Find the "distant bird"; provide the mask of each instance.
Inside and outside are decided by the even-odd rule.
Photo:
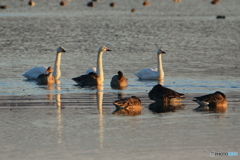
[[[136,9],[132,9],[131,12],[136,12]]]
[[[5,5],[2,5],[1,4],[0,9],[6,9],[9,8]]]
[[[87,5],[89,7],[94,7],[95,5],[92,1],[90,2],[88,2]]]
[[[35,6],[37,4],[33,1],[31,0],[27,3],[31,6]]]
[[[61,57],[62,53],[66,52],[64,48],[61,46],[60,45],[57,49],[56,59],[55,60],[54,71],[53,76],[54,76],[56,80],[60,78],[61,76],[60,63],[61,65]],[[23,76],[30,80],[36,80],[36,79],[40,74],[44,74],[47,69],[47,67],[42,66],[40,67],[36,67],[31,69],[23,74]]]
[[[145,0],[143,3],[144,6],[149,6],[150,4],[151,3],[147,0]]]
[[[171,100],[173,98],[185,98],[183,93],[179,93],[173,90],[163,86],[160,84],[157,85],[156,84],[148,94],[148,96],[151,100],[158,101],[164,101]]]
[[[224,15],[218,15],[217,14],[216,19],[225,19],[227,17]]]
[[[67,4],[67,2],[63,1],[61,1],[60,4],[62,6],[66,6]]]
[[[211,1],[211,4],[216,4],[220,2],[220,0],[215,0]]]
[[[114,101],[113,104],[114,104],[116,108],[124,109],[128,109],[137,108],[135,107],[140,108],[138,107],[142,108],[142,104],[141,100],[137,97],[135,96],[131,96],[131,97],[118,100]]]
[[[123,74],[121,71],[118,71],[118,75],[114,75],[112,78],[111,83],[110,83],[112,87],[116,86],[117,87],[124,87],[128,85],[128,80]]]
[[[197,103],[201,106],[213,106],[213,107],[215,106],[225,104],[223,105],[227,104],[227,100],[225,94],[219,91],[217,91],[214,93],[205,95],[198,97],[194,97],[193,101],[195,101]]]
[[[45,73],[38,76],[36,80],[37,81],[39,85],[45,85],[54,84],[55,83],[55,79],[52,74],[53,72],[53,68],[51,67],[47,67],[49,68],[45,71],[49,73],[47,74]]]
[[[116,3],[113,2],[109,4],[111,7],[116,7]]]
[[[82,75],[78,77],[72,78],[72,80],[73,80],[81,86],[88,86],[99,85],[103,85],[104,79],[104,75],[103,66],[102,57],[103,53],[107,51],[111,51],[110,49],[105,46],[101,46],[98,51],[97,64],[97,66],[96,73],[92,72],[88,73],[89,74]]]
[[[158,68],[149,68],[143,69],[140,71],[134,74],[141,80],[163,80],[164,78],[164,74],[162,62],[162,54],[165,54],[165,51],[161,49],[158,49],[157,52],[158,64]]]

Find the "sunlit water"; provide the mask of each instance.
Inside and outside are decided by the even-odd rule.
[[[28,6],[26,1],[3,0],[0,5],[8,5],[8,10],[0,10],[0,36],[1,55],[0,64],[1,68],[0,77],[0,120],[1,124],[0,141],[0,158],[6,160],[55,159],[60,160],[93,159],[209,159],[211,151],[220,152],[240,152],[240,116],[240,90],[239,71],[240,57],[239,53],[240,1],[236,0],[222,1],[217,5],[211,5],[210,1],[192,0],[183,0],[180,4],[169,0],[155,1],[150,1],[151,5],[147,7],[142,6],[142,2],[119,0],[116,8],[109,8],[109,0],[99,0],[94,8],[86,8],[87,1],[77,1],[73,0],[65,7],[60,7],[58,0],[50,0],[36,1],[37,5],[33,7]],[[156,67],[156,50],[160,47],[167,52],[163,59],[163,66],[165,73],[164,86],[186,94],[186,99],[158,114],[148,109],[149,105],[153,103],[148,97],[148,93],[158,81],[140,81],[133,75],[139,70],[150,67]],[[53,67],[56,49],[58,45],[63,45],[68,52],[62,55],[62,76],[57,84],[50,86],[38,86],[35,81],[28,81],[21,75],[32,67],[43,65]],[[98,89],[79,88],[71,78],[81,75],[90,67],[95,66],[97,49],[101,45],[107,45],[113,52],[104,54],[103,59],[105,78],[104,86]],[[193,110],[199,106],[192,101],[193,97],[214,92],[218,90],[224,92],[228,100],[228,107],[212,111],[199,111]],[[112,102],[120,98],[128,97],[133,95],[138,96],[142,102],[143,108],[140,114],[133,116],[129,116],[121,114],[113,114],[115,107]],[[119,69],[129,78],[129,86],[124,90],[115,90],[110,87],[110,79]],[[226,15],[226,19],[217,20],[215,15]],[[133,8],[137,8],[136,14],[129,11]],[[239,156],[231,158],[239,159]]]

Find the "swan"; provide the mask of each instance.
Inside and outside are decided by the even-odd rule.
[[[114,75],[112,78],[111,83],[110,83],[112,88],[117,87],[121,87],[119,88],[124,87],[128,85],[128,80],[123,74],[121,71],[118,71],[118,75]]]
[[[157,50],[158,62],[158,68],[149,68],[143,69],[140,71],[134,74],[141,80],[163,80],[164,78],[164,73],[162,63],[162,54],[165,54],[165,51],[161,49],[159,49]]]
[[[57,52],[55,62],[53,76],[54,76],[56,80],[60,78],[61,74],[60,66],[61,62],[61,56],[63,52],[66,52],[64,48],[61,46],[60,45],[57,49]],[[36,80],[37,78],[40,74],[44,74],[47,69],[47,67],[41,66],[40,67],[36,67],[31,69],[23,74],[21,74],[29,80]]]
[[[52,74],[53,74],[53,68],[51,67],[47,67],[49,68],[45,71],[49,73],[48,74],[44,73],[45,74],[41,74],[37,77],[36,81],[37,81],[39,85],[45,85],[54,84],[55,83],[55,79]]]
[[[227,102],[225,94],[219,91],[217,91],[214,93],[205,95],[198,97],[194,97],[193,101],[194,101],[200,105],[201,106],[214,106],[223,104],[227,104]]]
[[[73,78],[71,79],[74,81],[79,85],[83,87],[84,86],[102,85],[103,85],[104,79],[103,65],[102,58],[103,53],[107,51],[111,51],[110,49],[105,46],[100,46],[102,47],[99,47],[97,60],[97,64],[96,73],[92,71],[90,73]]]
[[[185,98],[183,93],[179,93],[169,88],[165,87],[160,84],[156,84],[148,94],[148,96],[151,100],[158,101],[162,101],[171,100],[173,98]]]

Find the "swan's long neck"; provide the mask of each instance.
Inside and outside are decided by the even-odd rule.
[[[102,56],[104,52],[103,51],[99,51],[98,53],[97,64],[97,73],[99,74],[102,84],[104,80],[103,63],[102,60]]]
[[[159,78],[157,79],[162,80],[164,79],[164,73],[162,63],[162,54],[158,54],[158,66]]]
[[[61,76],[61,71],[60,67],[61,61],[62,52],[58,52],[56,56],[54,68],[53,76],[54,76],[56,80],[60,78]]]

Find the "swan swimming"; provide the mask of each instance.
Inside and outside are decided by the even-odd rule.
[[[49,73],[48,74],[44,73],[45,74],[41,74],[37,77],[36,81],[37,81],[39,85],[45,85],[54,84],[55,83],[55,79],[52,74],[53,74],[53,68],[51,67],[47,67],[49,68],[45,71]]]
[[[105,46],[101,46],[98,51],[97,64],[97,66],[96,73],[92,71],[90,71],[90,73],[73,78],[71,79],[74,80],[79,85],[83,87],[84,86],[102,85],[103,85],[104,79],[104,75],[103,66],[102,57],[103,53],[107,51],[111,51],[110,49]]]
[[[165,51],[161,49],[159,49],[157,50],[158,62],[158,68],[149,68],[143,69],[140,71],[134,74],[141,80],[163,80],[164,78],[164,73],[162,63],[162,54],[165,54]]]
[[[61,46],[60,45],[57,49],[57,52],[55,62],[53,76],[54,76],[56,80],[60,78],[61,76],[60,63],[61,65],[61,56],[63,52],[66,52],[64,48]],[[31,69],[23,74],[21,74],[29,80],[36,80],[37,78],[40,74],[44,74],[47,69],[47,67],[43,66],[39,66],[41,67],[35,67]]]

